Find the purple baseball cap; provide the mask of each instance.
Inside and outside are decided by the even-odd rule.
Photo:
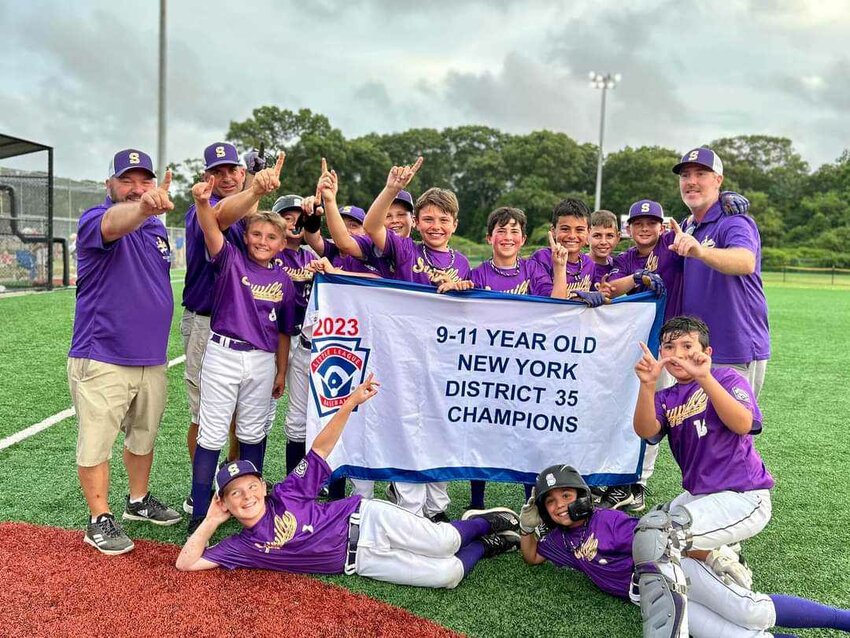
[[[634,203],[630,206],[627,224],[638,218],[647,217],[656,219],[663,222],[664,218],[663,208],[659,203],[652,200],[644,199]]]
[[[205,148],[204,153],[205,166],[203,170],[208,170],[220,165],[242,165],[240,159],[239,155],[234,145],[226,142],[216,142]]]
[[[261,473],[251,461],[241,459],[227,463],[218,470],[215,477],[215,490],[220,498],[224,490],[227,485],[234,480],[242,476],[253,475],[261,477]]]
[[[721,160],[715,152],[708,148],[704,147],[700,147],[689,151],[683,155],[679,163],[674,166],[672,170],[674,174],[679,174],[684,166],[688,164],[697,164],[708,168],[719,175],[723,176],[723,165]]]
[[[130,170],[137,169],[141,169],[147,171],[154,179],[156,176],[150,156],[143,152],[136,149],[126,149],[120,151],[115,154],[110,164],[109,171],[109,178],[118,177]]]
[[[394,199],[392,203],[398,202],[402,203],[410,212],[413,212],[415,207],[413,198],[411,194],[405,190],[401,190]]]
[[[364,221],[365,217],[365,212],[362,208],[354,206],[349,205],[342,207],[339,212],[342,216],[346,216],[351,218],[357,221],[362,225]]]

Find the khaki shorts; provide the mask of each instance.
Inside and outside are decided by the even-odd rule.
[[[184,310],[180,326],[180,330],[183,341],[186,358],[184,370],[184,377],[191,415],[192,423],[198,424],[200,405],[200,374],[202,362],[207,344],[210,338],[210,317],[197,314],[189,310]]]
[[[132,454],[145,455],[153,451],[154,444],[166,402],[166,365],[154,366],[121,366],[84,358],[69,358],[67,367],[70,390],[78,421],[78,436],[76,452],[77,465],[85,467],[93,467],[111,459],[113,447],[120,429],[125,434],[124,445]]]

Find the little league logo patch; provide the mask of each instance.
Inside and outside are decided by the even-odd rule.
[[[329,336],[312,339],[312,352],[310,385],[320,418],[333,414],[345,401],[359,384],[363,382],[370,349],[362,347],[360,337],[350,337]]]
[[[737,387],[733,387],[733,396],[743,403],[750,403],[750,395],[744,389]]]

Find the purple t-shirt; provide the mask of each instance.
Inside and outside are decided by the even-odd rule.
[[[198,314],[209,316],[212,311],[214,272],[206,250],[204,235],[197,217],[196,208],[193,203],[188,210],[185,218],[186,238],[186,271],[182,301],[182,305],[187,309]],[[244,239],[244,233],[245,229],[244,220],[240,220],[224,232],[225,238],[240,250],[244,252],[245,248]],[[210,199],[210,205],[215,206],[221,199],[214,194]]]
[[[614,260],[608,256],[606,264],[599,264],[594,261],[594,270],[592,278],[592,288],[596,288],[594,286],[602,281],[603,277],[608,276],[610,280],[612,280],[620,277],[619,271],[619,267],[615,266]]]
[[[122,366],[165,365],[167,344],[173,310],[173,297],[169,274],[171,255],[167,232],[161,221],[155,216],[150,217],[136,230],[110,243],[104,242],[101,230],[102,217],[113,204],[108,196],[102,204],[85,211],[79,220],[77,241],[78,267],[75,318],[69,357],[87,358]]]
[[[755,221],[747,215],[725,216],[718,201],[707,212],[702,221],[694,226],[693,222],[683,224],[683,230],[690,232],[704,246],[722,248],[743,247],[755,254],[755,270],[753,274],[739,276],[722,274],[696,259],[685,259],[682,299],[682,313],[701,317],[710,328],[714,364],[741,363],[770,359],[770,345],[767,306],[761,278],[761,251],[760,236]]]
[[[592,283],[596,266],[588,254],[580,253],[578,262],[573,263],[567,262],[566,266],[567,278],[567,294],[576,291],[590,291],[592,288]],[[552,260],[551,249],[547,248],[543,248],[536,251],[531,258],[541,264],[545,269],[551,280],[553,277],[553,264]]]
[[[270,352],[276,352],[279,333],[298,335],[296,291],[288,275],[278,266],[271,264],[265,268],[254,262],[241,251],[227,241],[212,261],[216,276],[215,280],[211,324],[211,330],[224,336],[250,343],[256,348]]]
[[[386,241],[382,256],[386,257],[395,267],[395,279],[428,285],[438,285],[441,281],[440,276],[447,276],[449,281],[459,281],[469,278],[470,268],[468,260],[465,255],[453,249],[444,252],[429,249],[424,243],[418,243],[409,238],[400,237],[390,230],[386,234]]]
[[[755,401],[753,391],[744,377],[731,368],[716,368],[710,372],[725,390],[753,414],[752,432],[745,435],[736,434],[725,426],[706,395],[697,382],[678,383],[655,394],[656,417],[661,425],[661,432],[647,441],[655,445],[667,434],[672,453],[682,472],[684,489],[695,495],[714,493],[727,490],[740,492],[774,487],[774,482],[753,444],[752,436],[762,431],[762,415]]]
[[[684,259],[675,252],[669,249],[675,238],[673,230],[662,234],[659,240],[647,256],[640,256],[637,246],[633,246],[616,257],[614,263],[619,272],[615,278],[630,276],[638,270],[643,269],[657,273],[663,281],[667,290],[665,321],[682,314],[682,288],[684,264]],[[640,292],[645,290],[645,286],[641,285],[634,290]]]
[[[560,567],[568,567],[583,572],[604,592],[622,598],[628,598],[634,563],[632,557],[633,533],[639,521],[618,510],[596,509],[584,525],[571,528],[557,526],[538,543],[537,551],[543,557]]]
[[[225,539],[204,551],[202,557],[227,569],[242,568],[264,569],[297,573],[338,574],[344,571],[347,549],[349,516],[358,509],[362,497],[356,496],[320,504],[316,499],[322,485],[332,472],[324,459],[311,450],[296,468],[281,482],[276,484],[266,499],[266,512],[257,524]]]
[[[471,271],[469,278],[474,284],[476,288],[496,291],[510,294],[551,296],[553,285],[552,279],[540,263],[531,259],[518,258],[517,268],[496,268],[491,260],[487,260]]]
[[[299,327],[303,322],[311,291],[314,274],[306,266],[311,262],[319,258],[312,250],[302,246],[295,250],[286,248],[277,255],[273,263],[282,268],[290,278],[295,287],[296,293],[296,323]]]

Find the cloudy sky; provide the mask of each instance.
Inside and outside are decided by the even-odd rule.
[[[605,150],[659,144],[682,151],[720,136],[764,134],[790,137],[812,167],[835,160],[850,142],[850,0],[728,0],[713,3],[657,0],[536,1],[532,0],[434,0],[413,4],[387,0],[255,0],[251,2],[171,0],[168,4],[168,161],[200,155],[205,145],[223,136],[231,120],[244,120],[256,106],[271,104],[290,109],[307,108],[324,114],[347,135],[477,123],[520,134],[541,128],[562,131],[581,142],[598,141],[600,92],[588,87],[588,71],[620,72],[623,81],[609,94]],[[54,145],[57,176],[102,180],[112,151],[131,145],[156,152],[158,5],[157,0],[67,0],[16,2],[0,1],[0,132]]]

